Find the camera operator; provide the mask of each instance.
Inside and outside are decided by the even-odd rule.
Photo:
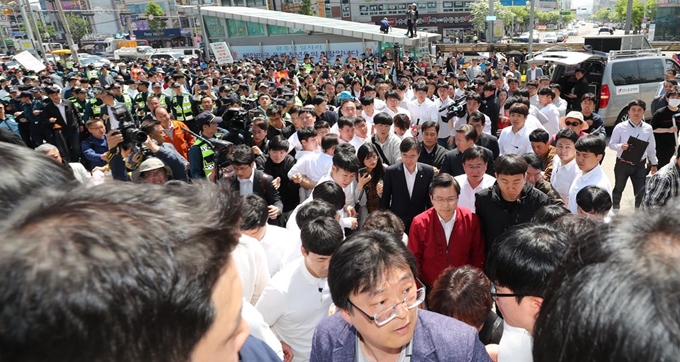
[[[184,181],[188,181],[187,165],[188,163],[186,159],[180,155],[172,144],[164,142],[164,132],[160,122],[156,120],[146,120],[142,122],[141,131],[148,135],[147,140],[140,146],[132,144],[123,144],[124,138],[121,132],[112,132],[107,135],[110,158],[109,163],[112,175],[114,179],[124,181],[130,181],[126,168],[126,160],[131,162],[133,176],[137,177],[136,175],[140,173],[142,169],[141,164],[139,169],[135,169],[137,164],[143,163],[146,157],[151,156],[155,157],[161,161],[170,168],[172,179]]]

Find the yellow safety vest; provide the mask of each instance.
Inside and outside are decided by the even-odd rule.
[[[177,96],[177,95],[173,97],[173,108],[175,112],[177,119],[181,121],[192,121],[194,118],[192,111],[192,105],[191,101],[190,96],[183,94],[184,95]],[[182,97],[181,105],[178,101],[178,97]]]
[[[86,73],[88,80],[94,78],[94,79],[98,79],[99,75],[98,71],[94,70],[88,70]]]
[[[203,170],[206,177],[207,178],[213,170],[215,166],[214,157],[214,152],[212,148],[208,144],[201,140],[197,139],[193,146],[198,147],[201,152],[203,163]]]

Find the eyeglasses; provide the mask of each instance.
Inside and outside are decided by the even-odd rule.
[[[490,283],[490,293],[493,301],[496,302],[497,298],[500,297],[522,297],[526,296],[521,294],[507,293],[497,293],[494,283]]]
[[[571,122],[565,121],[565,125],[567,126],[571,126],[575,127],[581,125],[581,122]]]
[[[415,308],[422,303],[425,299],[426,292],[424,287],[417,289],[415,294],[413,294],[403,299],[402,301],[376,313],[372,316],[362,310],[349,300],[347,301],[368,319],[374,322],[379,327],[388,323],[396,317],[398,312],[397,308],[403,304],[406,308],[408,310]]]
[[[437,203],[442,203],[447,202],[445,203],[451,204],[455,203],[458,199],[457,195],[453,197],[451,197],[444,199],[445,198],[436,197],[438,198],[433,198],[433,201]]]
[[[163,169],[156,169],[158,170],[153,170],[144,172],[141,176],[145,179],[150,179],[159,177],[164,176],[166,175],[166,171]]]

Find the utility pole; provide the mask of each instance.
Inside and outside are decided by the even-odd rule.
[[[494,37],[494,21],[490,20],[488,23],[487,28],[487,43],[493,43]],[[489,0],[489,16],[491,19],[494,15],[494,0]]]
[[[45,63],[49,63],[46,56],[45,47],[43,46],[42,37],[38,28],[37,23],[30,8],[30,3],[26,0],[24,4],[27,10],[28,14],[28,18],[26,22],[27,26],[27,30],[30,26],[31,29],[34,25],[37,32],[37,38],[33,38],[36,39],[40,48],[38,53],[41,54]]]
[[[4,48],[5,54],[9,55],[9,49],[8,51],[7,45],[5,40],[5,36],[4,33],[5,29],[0,29],[0,39],[2,42]]]
[[[64,13],[62,5],[60,0],[55,0],[54,3],[56,5],[58,16],[61,22],[62,22],[62,26],[66,35],[66,39],[68,44],[71,51],[71,56],[75,64],[79,63],[77,52],[77,48],[74,43],[70,29]]]
[[[530,10],[529,31],[529,37],[528,50],[528,54],[532,54],[533,41],[534,41],[533,37],[534,33],[534,0],[529,0],[530,2]]]
[[[628,0],[627,9],[626,21],[625,28],[625,33],[626,35],[630,34],[630,32],[632,25],[632,18],[633,0]]]
[[[209,46],[209,42],[204,20],[202,15],[201,6],[201,1],[203,0],[198,0],[197,8],[198,10],[198,14],[202,31],[202,35],[204,46],[204,58],[206,62],[207,64],[210,58]]]

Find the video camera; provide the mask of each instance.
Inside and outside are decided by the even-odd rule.
[[[119,130],[123,137],[123,143],[128,144],[142,143],[146,141],[148,136],[147,134],[139,129],[139,124],[132,118],[131,114],[126,105],[122,104],[117,104],[110,108],[115,116],[119,123]]]
[[[252,121],[249,110],[241,108],[230,108],[221,116],[226,122],[229,133],[224,139],[230,142],[234,145],[247,144],[252,144]]]
[[[447,112],[446,116],[445,116],[447,120],[453,117],[463,117],[467,112],[466,106],[467,102],[466,97],[462,96],[452,100],[454,101],[450,105],[439,108],[438,112],[442,112],[446,111]]]

